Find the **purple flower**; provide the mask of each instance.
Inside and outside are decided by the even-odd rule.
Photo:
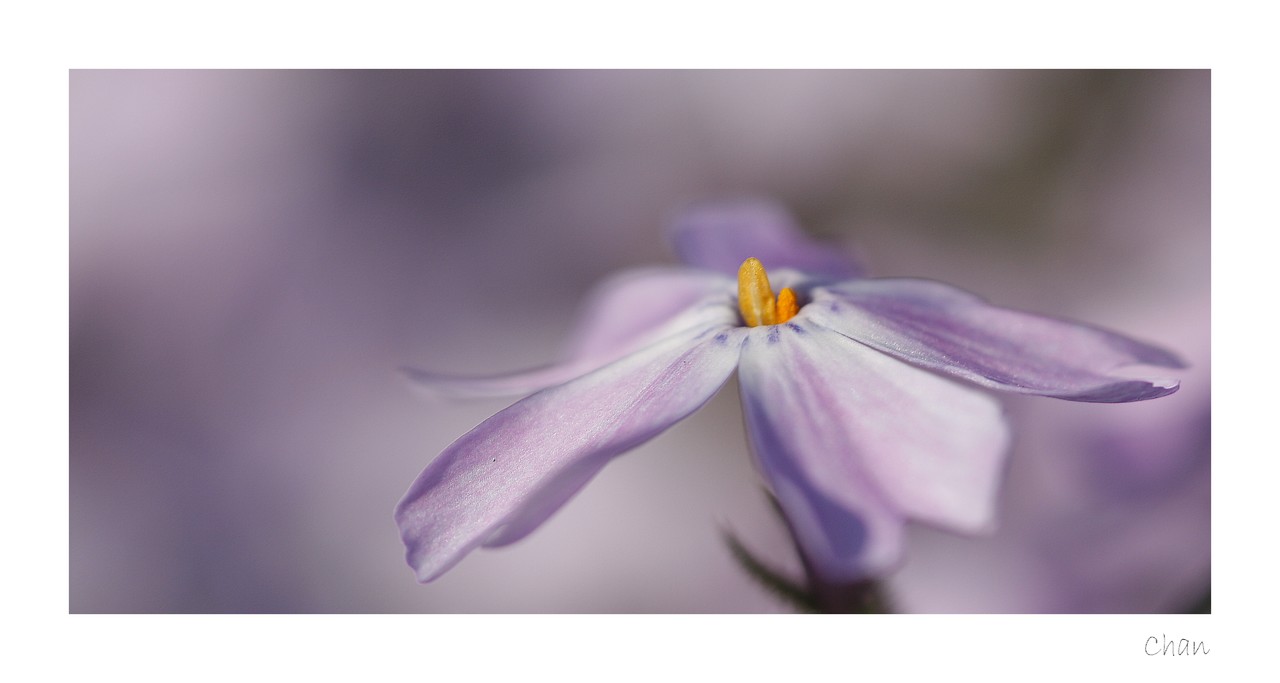
[[[1116,373],[1127,365],[1182,366],[1165,351],[1099,329],[992,306],[956,288],[923,279],[862,279],[853,262],[805,238],[786,213],[767,203],[742,203],[695,208],[677,221],[671,237],[687,268],[656,268],[627,272],[607,282],[594,294],[565,363],[502,377],[462,378],[409,370],[411,377],[438,391],[476,395],[532,394],[493,416],[450,445],[418,477],[395,510],[409,562],[423,583],[440,576],[474,548],[505,546],[531,533],[588,482],[608,461],[659,434],[706,403],[737,368],[750,440],[759,469],[787,518],[809,567],[829,582],[851,581],[887,572],[900,562],[904,521],[912,519],[960,532],[982,532],[993,525],[995,495],[1010,436],[998,401],[951,378],[986,388],[1091,402],[1128,402],[1174,393],[1178,382]]]

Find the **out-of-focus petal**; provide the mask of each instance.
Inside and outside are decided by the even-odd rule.
[[[672,337],[571,382],[533,394],[492,417],[453,443],[423,471],[398,505],[395,516],[407,549],[407,560],[423,582],[436,578],[480,544],[496,545],[522,537],[547,518],[615,456],[640,445],[696,410],[723,384],[736,365],[744,331],[722,327],[707,327]]]
[[[989,305],[974,295],[937,282],[913,279],[868,279],[815,289],[807,312],[814,321],[859,342],[919,366],[951,374],[989,388],[1088,402],[1125,402],[1155,398],[1175,392],[1179,383],[1171,379],[1126,377],[1115,370],[1130,365],[1153,365],[1173,368],[1184,367],[1177,357],[1164,350],[1097,328]]]
[[[860,275],[861,270],[855,262],[837,248],[810,239],[798,226],[790,214],[779,205],[761,200],[745,200],[733,202],[703,204],[692,206],[677,218],[670,231],[670,239],[680,259],[690,265],[736,276],[739,267],[749,257],[759,258],[769,270],[791,268],[813,275],[836,279],[844,279]]]
[[[586,304],[577,329],[570,337],[570,349],[562,362],[541,368],[493,376],[460,376],[431,372],[415,368],[403,368],[404,374],[428,392],[472,397],[521,395],[566,382],[601,367],[667,336],[717,323],[733,325],[737,319],[733,307],[733,282],[721,275],[682,268],[653,268],[626,272],[605,281],[593,293]]]
[[[576,330],[572,336],[567,358],[617,358],[658,338],[671,329],[664,326],[699,304],[723,302],[732,309],[736,295],[736,281],[725,276],[678,267],[630,270],[608,278],[593,290],[585,305]]]
[[[908,516],[959,531],[978,532],[989,528],[1009,435],[997,403],[991,398],[861,346],[804,319],[803,314],[790,324],[753,330],[744,348],[740,369],[744,405],[755,453],[812,565],[829,579],[847,581],[885,572],[895,566],[901,556],[901,519]]]

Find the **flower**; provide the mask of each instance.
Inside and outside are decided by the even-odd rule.
[[[752,452],[812,571],[831,582],[853,581],[889,571],[901,561],[903,524],[909,518],[959,532],[980,533],[993,525],[995,494],[1010,440],[999,402],[953,379],[990,389],[1090,402],[1126,402],[1160,397],[1177,390],[1177,381],[1121,375],[1116,370],[1127,365],[1182,366],[1166,351],[1099,329],[989,305],[974,295],[929,280],[862,278],[854,262],[804,237],[785,212],[766,202],[697,206],[676,222],[671,235],[686,268],[653,268],[624,273],[599,287],[565,362],[538,370],[499,377],[465,378],[408,370],[410,377],[437,391],[478,395],[534,393],[491,417],[450,445],[422,472],[396,508],[395,517],[419,582],[433,581],[475,548],[504,546],[527,536],[563,505],[614,457],[639,446],[699,409],[737,369]]]

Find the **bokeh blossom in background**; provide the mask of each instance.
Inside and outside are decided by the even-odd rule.
[[[908,525],[907,561],[885,586],[902,611],[1071,612],[1185,611],[1204,603],[1209,588],[1209,72],[606,72],[159,72],[77,71],[71,75],[71,549],[72,612],[764,612],[790,609],[754,584],[723,547],[725,526],[769,563],[798,573],[793,550],[752,469],[737,391],[724,391],[693,416],[609,467],[533,535],[502,550],[475,554],[426,587],[411,581],[388,512],[426,460],[507,402],[423,401],[395,372],[402,364],[488,375],[545,364],[555,356],[590,287],[613,271],[667,261],[661,233],[678,208],[707,197],[769,196],[792,208],[811,235],[858,252],[876,276],[928,276],[974,292],[1000,306],[1088,321],[1167,348],[1188,363],[1177,394],[1118,406],[1004,397],[1013,435],[993,536],[975,539]]]

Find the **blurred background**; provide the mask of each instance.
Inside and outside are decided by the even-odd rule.
[[[419,586],[405,561],[391,510],[421,469],[446,445],[510,401],[439,401],[418,396],[395,372],[400,365],[489,374],[553,360],[591,285],[618,269],[674,261],[661,235],[674,214],[689,201],[750,196],[773,198],[792,208],[808,231],[857,252],[874,275],[925,276],[958,285],[1003,305],[1095,323],[1167,347],[1189,361],[1178,394],[1141,404],[1099,405],[1003,396],[1015,434],[996,535],[976,539],[913,526],[906,565],[886,585],[898,610],[917,612],[1181,612],[1207,608],[1210,576],[1209,73],[1101,71],[680,71],[72,71],[70,78],[70,611],[76,612],[788,612],[735,564],[721,536],[731,530],[760,558],[789,573],[800,567],[752,469],[733,380],[703,411],[610,466],[540,530],[507,549],[474,552],[438,581]]]

